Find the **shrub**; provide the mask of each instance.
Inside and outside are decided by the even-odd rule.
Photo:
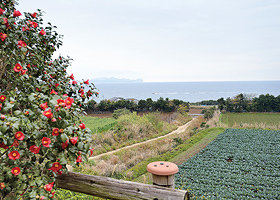
[[[120,109],[114,110],[113,114],[112,115],[113,118],[118,119],[120,116],[130,114],[131,113],[130,110],[129,110],[125,108],[124,109]]]
[[[72,59],[60,57],[52,61],[53,52],[62,44],[61,37],[55,31],[56,27],[48,23],[48,27],[43,27],[42,13],[39,9],[36,13],[22,13],[15,8],[16,1],[6,0],[0,0],[0,51],[0,146],[1,150],[0,161],[0,199],[13,195],[11,199],[47,199],[52,197],[57,186],[55,182],[56,176],[67,171],[66,164],[76,165],[85,160],[90,152],[90,131],[79,119],[85,100],[94,94],[94,86],[89,86],[90,90],[86,92],[83,85],[88,84],[88,80],[77,84],[73,74],[67,76],[66,71]]]

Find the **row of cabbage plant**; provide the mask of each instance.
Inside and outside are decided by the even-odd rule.
[[[176,187],[182,189],[189,191],[193,199],[201,198],[212,199],[280,199],[280,131],[265,130],[231,129],[227,129],[224,133],[220,134],[216,139],[205,148],[186,162],[179,166],[179,173],[176,174]]]

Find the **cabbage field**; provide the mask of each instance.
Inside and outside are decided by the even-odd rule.
[[[268,199],[280,199],[280,131],[244,129],[227,129],[224,133],[220,134],[215,140],[193,157],[186,162],[179,166],[179,171],[176,175],[176,188],[188,190],[192,199]]]

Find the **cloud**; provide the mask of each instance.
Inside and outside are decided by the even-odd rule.
[[[279,74],[280,32],[280,2],[275,0],[260,1],[250,0],[243,1],[239,0],[233,1],[215,0],[211,1],[203,0],[152,0],[101,0],[86,0],[82,2],[71,0],[51,0],[47,1],[27,0],[20,0],[21,9],[32,12],[38,8],[46,11],[45,19],[58,27],[58,32],[64,35],[64,44],[56,54],[69,55],[74,58],[73,66],[69,68],[78,77],[96,78],[98,76],[115,76],[119,78],[142,78],[149,81],[230,80],[276,80],[275,74]]]

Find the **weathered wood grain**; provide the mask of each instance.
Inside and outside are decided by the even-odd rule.
[[[114,179],[106,177],[97,176],[81,174],[72,172],[68,172],[68,174],[63,174],[57,177],[56,182],[59,188],[67,189],[73,191],[88,194],[94,196],[116,200],[186,200],[190,198],[187,191],[173,189],[171,188],[162,187],[133,182]]]

